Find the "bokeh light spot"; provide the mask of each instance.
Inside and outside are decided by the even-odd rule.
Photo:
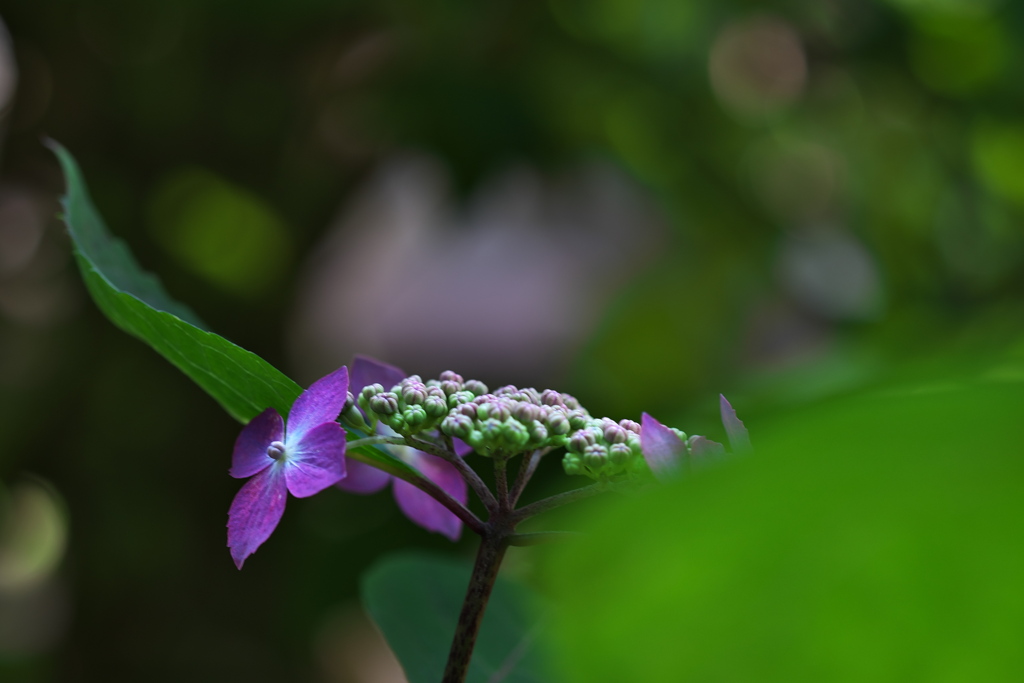
[[[60,503],[51,489],[35,481],[24,481],[13,487],[8,500],[3,501],[0,520],[0,594],[15,593],[28,590],[48,579],[64,555],[67,539],[67,523]]]
[[[975,127],[971,148],[973,164],[977,175],[984,185],[996,196],[1015,203],[1024,207],[1024,123],[1004,123],[982,122]]]
[[[709,64],[711,84],[721,104],[733,114],[744,120],[770,117],[795,102],[803,91],[807,74],[807,63],[799,35],[789,23],[774,17],[756,16],[726,25],[717,36],[711,49]]]
[[[251,193],[204,169],[185,169],[170,174],[160,184],[149,202],[148,211],[150,224],[156,238],[181,264],[224,290],[241,295],[258,295],[278,283],[287,271],[292,257],[292,249],[284,223],[270,206]]]
[[[940,93],[951,95],[969,95],[998,80],[1009,61],[1009,43],[1004,31],[998,23],[985,17],[969,18],[945,15],[937,17],[929,17],[918,22],[910,44],[911,63],[917,77],[927,86]]]

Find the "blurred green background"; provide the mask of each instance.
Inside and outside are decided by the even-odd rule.
[[[81,286],[55,209],[62,178],[39,136],[55,137],[77,157],[101,214],[138,257],[217,332],[256,352],[304,384],[364,351],[430,376],[447,367],[489,382],[552,386],[576,394],[593,413],[635,418],[645,409],[668,423],[721,440],[715,394],[727,393],[748,425],[882,383],[914,360],[946,351],[986,358],[1021,339],[1024,247],[1024,82],[1017,73],[1024,41],[1024,5],[1006,0],[777,0],[765,2],[666,0],[574,0],[416,3],[411,1],[175,2],[1,0],[0,16],[9,34],[0,41],[0,506],[0,676],[5,680],[388,680],[386,673],[359,674],[348,652],[375,652],[353,607],[358,576],[374,558],[396,548],[450,549],[451,545],[408,524],[386,494],[363,498],[339,494],[292,502],[278,532],[240,574],[229,561],[222,524],[238,483],[225,475],[238,426],[170,365],[102,319]],[[553,458],[535,485],[538,491],[566,487]],[[524,550],[508,569],[529,575],[531,561]]]

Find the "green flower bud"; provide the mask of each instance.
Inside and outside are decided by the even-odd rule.
[[[521,449],[530,440],[530,434],[526,427],[521,423],[513,419],[509,419],[502,423],[502,441],[514,450]]]
[[[440,387],[446,396],[451,396],[462,391],[462,384],[458,382],[446,380],[440,383]]]
[[[450,436],[460,438],[466,441],[473,428],[473,421],[469,418],[460,414],[453,414],[444,419],[440,427],[442,432]]]
[[[597,470],[604,466],[608,461],[608,449],[600,444],[594,444],[587,447],[583,454],[583,461],[591,470]]]
[[[545,441],[549,438],[548,430],[543,424],[538,421],[533,421],[527,428],[529,432],[530,441],[534,443],[539,443]]]
[[[423,406],[414,404],[406,407],[402,414],[406,422],[411,429],[419,426],[426,422],[428,418],[428,414]]]
[[[539,406],[528,403],[520,402],[515,404],[511,412],[516,419],[525,424],[538,420],[541,414]]]
[[[408,405],[417,405],[423,403],[427,396],[427,387],[421,383],[410,383],[407,385],[403,386],[401,395],[404,402]]]
[[[570,452],[582,454],[588,446],[593,445],[596,441],[594,433],[588,429],[581,429],[572,434],[567,443],[567,448]]]
[[[564,402],[561,393],[550,389],[545,389],[540,396],[541,403],[550,406],[564,407]]]
[[[461,385],[465,382],[462,376],[450,370],[446,370],[441,373],[439,377],[441,382],[446,382],[448,381],[456,383]]]
[[[641,429],[640,424],[632,420],[624,419],[620,420],[619,424],[622,428],[639,435]]]
[[[572,410],[568,413],[568,417],[570,425],[573,430],[581,429],[587,426],[590,420],[590,416],[583,410],[575,409],[577,410]]]
[[[398,412],[388,416],[382,417],[382,421],[396,431],[400,433],[407,431],[408,426],[402,413]]]
[[[384,387],[378,383],[364,386],[360,393],[360,396],[364,397],[368,400],[377,394],[384,393]]]
[[[627,431],[615,423],[613,423],[604,425],[603,434],[606,441],[611,444],[624,444],[627,439]]]
[[[448,413],[448,408],[446,398],[435,396],[428,396],[422,404],[427,416],[433,419],[437,419]]]
[[[471,392],[476,396],[480,396],[488,393],[488,389],[485,384],[477,380],[469,380],[464,383],[464,389]]]
[[[566,413],[560,410],[551,410],[545,420],[545,424],[549,432],[554,435],[567,435],[571,430],[571,426]]]
[[[565,473],[569,475],[577,475],[583,473],[582,463],[579,457],[571,453],[567,453],[564,457],[562,462]]]
[[[496,419],[491,418],[483,421],[479,424],[479,430],[485,442],[493,446],[499,443],[502,437],[502,433],[503,423]]]
[[[396,414],[398,410],[398,399],[395,393],[391,392],[383,392],[375,395],[369,399],[368,406],[372,412],[382,416]]]
[[[609,460],[615,465],[619,466],[625,464],[632,456],[632,451],[628,445],[624,443],[615,443],[608,448]]]

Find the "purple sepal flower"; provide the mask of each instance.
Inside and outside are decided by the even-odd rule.
[[[395,479],[393,486],[393,493],[399,507],[410,520],[429,531],[442,534],[453,541],[457,541],[461,535],[462,521],[450,511],[426,493],[404,481]],[[435,456],[412,449],[407,449],[410,453],[405,462],[438,485],[456,500],[465,505],[468,498],[468,493],[466,481],[451,464]]]
[[[700,435],[694,435],[688,439],[687,444],[691,456],[695,459],[708,459],[723,456],[725,455],[725,449],[723,445]]]
[[[743,423],[737,416],[735,411],[729,402],[724,396],[720,394],[720,406],[721,418],[729,440],[733,452],[740,453],[748,452],[752,450],[748,432]]]
[[[357,396],[364,387],[377,383],[381,384],[385,391],[390,391],[392,387],[398,384],[407,376],[402,370],[394,366],[364,355],[357,355],[353,357],[351,377],[352,393]]]
[[[283,515],[288,492],[297,497],[309,497],[346,477],[345,454],[346,434],[336,418],[345,404],[349,382],[348,369],[342,367],[312,385],[296,399],[289,413],[287,426],[275,409],[269,408],[248,423],[236,439],[230,475],[236,478],[252,477],[236,495],[229,510],[228,543],[234,563],[240,570],[247,557],[269,538]]]
[[[660,479],[669,478],[677,472],[687,451],[686,444],[673,430],[667,427],[645,412],[642,416],[640,438],[642,451],[645,459],[652,472]]]
[[[394,478],[393,495],[404,515],[414,523],[429,531],[439,533],[454,541],[461,536],[462,522],[458,517],[423,491],[376,468],[353,460],[348,463],[348,477],[337,483],[337,487],[350,493],[369,494],[382,490]],[[406,447],[391,447],[392,453],[439,486],[462,504],[467,504],[468,494],[466,482],[450,463],[421,451]],[[358,355],[354,359],[352,365],[352,392],[357,396],[364,386],[380,383],[387,391],[407,376],[402,370],[367,356]],[[456,438],[454,447],[460,456],[473,449]],[[378,425],[378,431],[389,430],[385,425]],[[466,449],[461,453],[460,445]]]

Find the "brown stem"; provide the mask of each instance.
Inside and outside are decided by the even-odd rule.
[[[482,537],[471,577],[454,636],[442,683],[464,683],[485,610],[496,580],[504,554],[508,546],[507,540],[511,530],[489,526],[487,532]]]
[[[498,455],[494,455],[495,485],[499,510],[504,513],[511,511],[512,505],[509,497],[509,493],[507,475],[507,459]]]
[[[489,512],[493,512],[498,506],[494,495],[475,471],[460,457],[455,454],[453,450],[447,450],[429,442],[411,437],[391,437],[396,440],[389,442],[401,445],[407,445],[422,451],[441,458],[453,465],[474,491]]]
[[[515,482],[510,492],[510,505],[514,507],[530,479],[534,473],[541,459],[550,449],[549,448],[535,450],[530,453],[522,462]]]

